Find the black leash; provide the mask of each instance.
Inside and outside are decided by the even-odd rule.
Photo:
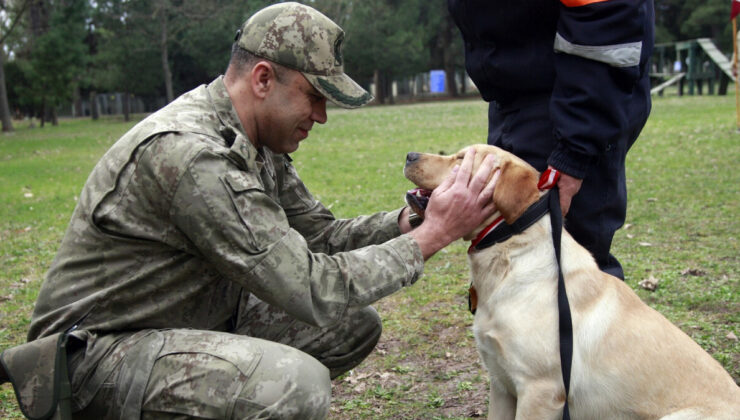
[[[561,371],[563,378],[565,390],[565,400],[562,419],[570,420],[568,400],[573,349],[573,342],[572,319],[562,271],[561,256],[561,242],[563,223],[558,187],[554,187],[557,177],[544,187],[549,191],[534,204],[511,226],[504,223],[497,224],[494,230],[486,233],[484,237],[475,239],[468,252],[478,251],[507,240],[514,235],[521,233],[528,228],[548,212],[551,220],[553,244],[558,268],[558,277],[557,294]],[[475,315],[477,303],[475,289],[471,286],[468,296],[469,311]],[[541,181],[540,189],[544,183]]]
[[[559,192],[557,188],[552,188],[549,199],[549,206],[552,229],[552,236],[556,259],[558,266],[558,307],[560,342],[560,350],[561,370],[563,378],[565,390],[565,401],[562,418],[565,420],[570,420],[568,401],[573,348],[573,342],[572,319],[561,266],[561,249],[562,217],[559,199]]]

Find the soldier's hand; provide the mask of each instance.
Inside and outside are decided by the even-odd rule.
[[[480,166],[476,174],[471,177],[475,154],[475,150],[471,147],[467,152],[460,166],[454,168],[448,176],[433,192],[425,212],[425,222],[410,234],[419,242],[425,260],[445,246],[471,232],[496,211],[492,198],[498,174],[491,177],[494,161],[493,156],[487,156]]]

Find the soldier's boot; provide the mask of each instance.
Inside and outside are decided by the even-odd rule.
[[[32,420],[44,420],[48,419],[63,420],[71,419],[71,390],[67,367],[67,344],[69,336],[64,333],[60,333],[8,349],[0,353],[0,384],[11,381],[21,411],[26,417]]]

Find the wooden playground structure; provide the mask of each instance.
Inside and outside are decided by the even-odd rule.
[[[651,77],[653,87],[650,94],[664,95],[665,89],[676,84],[679,96],[683,95],[686,87],[688,91],[688,95],[703,94],[703,86],[707,86],[707,94],[711,95],[715,94],[715,86],[718,95],[725,95],[730,81],[736,81],[732,73],[731,63],[725,55],[719,51],[713,42],[708,37],[673,43],[656,44],[653,53],[653,59]]]

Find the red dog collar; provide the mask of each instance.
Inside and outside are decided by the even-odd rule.
[[[532,222],[528,222],[521,226],[517,226],[517,223],[510,225],[506,224],[502,216],[501,215],[479,233],[471,242],[468,252],[471,253],[478,249],[479,244],[490,234],[500,228],[508,231],[499,238],[494,241],[488,241],[487,247],[502,240],[508,239],[513,234],[519,233],[521,228],[526,228],[530,226]],[[549,168],[542,173],[538,185],[538,189],[542,191],[552,189],[557,183],[560,176],[560,172],[554,169]],[[538,220],[541,215],[546,213],[546,200],[543,198],[533,205],[528,210],[522,217],[529,214],[530,210],[534,210],[537,214],[533,216]],[[535,207],[542,207],[542,209],[535,209]]]

